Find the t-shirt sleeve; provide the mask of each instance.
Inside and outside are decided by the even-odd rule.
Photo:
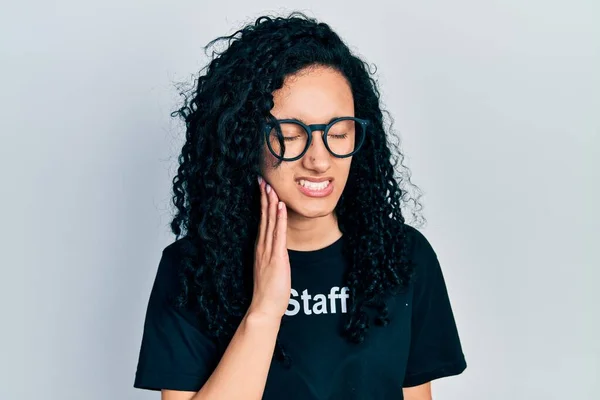
[[[464,356],[447,289],[438,258],[431,245],[422,233],[412,228],[415,235],[414,249],[415,273],[413,304],[411,327],[411,338],[409,356],[403,386],[407,387],[416,386],[440,378],[460,374],[466,369],[467,364]]]
[[[133,387],[142,389],[157,390],[165,389],[185,391],[199,391],[218,363],[215,343],[202,333],[193,313],[175,307],[172,302],[179,289],[178,271],[180,264],[176,247],[172,245],[163,250],[148,302],[137,368]]]

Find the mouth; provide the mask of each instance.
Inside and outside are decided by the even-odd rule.
[[[325,178],[323,179],[316,180],[300,179],[296,180],[297,185],[300,191],[305,195],[311,197],[324,197],[332,193],[333,189],[333,178]]]

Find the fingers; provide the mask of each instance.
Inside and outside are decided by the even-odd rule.
[[[269,184],[261,177],[258,177],[259,182],[261,213],[259,229],[256,244],[261,249],[263,254],[269,258],[273,255],[284,256],[287,251],[287,209],[285,204],[279,201],[278,196]]]
[[[259,230],[257,240],[257,246],[264,250],[264,245],[266,233],[267,211],[268,202],[266,193],[265,188],[266,183],[262,177],[258,177],[259,186],[260,194],[260,210],[261,214],[260,219]]]
[[[285,203],[279,200],[277,213],[276,224],[273,241],[273,255],[280,257],[287,256],[287,209]]]
[[[265,235],[265,254],[270,256],[272,253],[273,240],[273,236],[277,218],[277,210],[278,198],[275,192],[267,182],[265,190],[268,201],[267,210],[267,223]]]

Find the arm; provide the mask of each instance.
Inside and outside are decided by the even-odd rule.
[[[229,400],[240,399],[261,399],[263,394],[281,320],[249,311],[243,319],[217,366],[199,392],[193,392],[162,390],[162,400],[210,400],[225,399]]]
[[[251,304],[214,371],[198,392],[175,392],[162,389],[162,400],[258,400],[262,399],[281,321],[289,302],[291,286],[291,275],[286,241],[287,227],[287,209],[284,203],[279,201],[276,193],[260,178],[259,183],[261,195],[261,219],[259,233],[257,238],[254,271],[254,290]]]
[[[403,395],[405,400],[432,400],[431,387],[431,382],[427,382],[427,383],[420,385],[412,387],[407,387],[403,388]]]

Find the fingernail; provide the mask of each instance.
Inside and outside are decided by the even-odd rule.
[[[260,175],[257,177],[258,182],[259,186],[261,184],[263,179],[262,178]]]
[[[266,192],[269,193],[270,193],[271,189],[270,185],[268,184],[266,184]]]
[[[281,210],[283,206],[283,202],[280,201],[278,204],[278,209]]]

